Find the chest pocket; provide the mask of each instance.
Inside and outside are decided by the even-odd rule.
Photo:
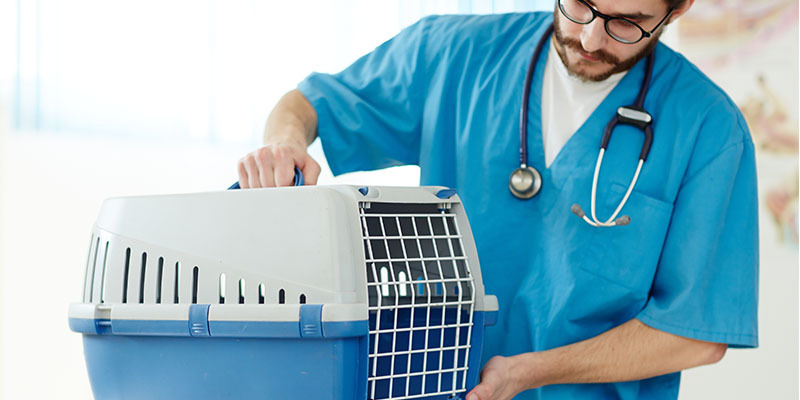
[[[619,215],[629,215],[631,219],[630,225],[607,228],[598,228],[587,226],[591,230],[583,239],[582,247],[585,251],[585,256],[578,262],[578,266],[588,272],[616,283],[636,293],[646,296],[649,291],[663,247],[672,214],[673,205],[634,190]],[[628,188],[618,184],[612,184],[608,198],[603,201],[607,208],[614,210]]]

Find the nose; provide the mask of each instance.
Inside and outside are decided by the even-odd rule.
[[[591,53],[600,49],[606,45],[607,35],[605,31],[604,20],[600,18],[597,18],[589,24],[584,25],[580,35],[581,43],[584,51]]]

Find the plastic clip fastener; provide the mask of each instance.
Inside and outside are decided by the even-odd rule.
[[[448,199],[455,195],[456,194],[456,190],[452,189],[443,189],[436,193],[437,197],[441,199]]]
[[[632,125],[644,130],[653,120],[652,116],[645,109],[633,106],[622,106],[617,109],[617,114],[619,118],[619,122],[625,124]]]
[[[210,336],[208,320],[208,316],[210,305],[208,304],[194,304],[190,306],[189,315],[189,325],[190,335],[193,337],[206,337]]]
[[[300,310],[300,329],[301,337],[306,338],[323,338],[322,323],[322,305],[301,305]]]

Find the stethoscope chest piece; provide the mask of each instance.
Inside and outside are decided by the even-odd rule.
[[[509,189],[514,196],[520,199],[529,199],[538,194],[542,186],[542,177],[538,170],[529,166],[521,166],[512,173],[509,180]]]

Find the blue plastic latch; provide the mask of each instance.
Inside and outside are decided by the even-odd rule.
[[[362,187],[357,190],[364,196],[368,195],[369,189],[368,187]]]
[[[210,305],[208,304],[194,304],[190,306],[189,315],[189,326],[190,336],[195,337],[206,337],[210,336],[208,320],[208,316]]]
[[[323,338],[322,325],[322,309],[323,305],[301,305],[300,312],[300,329],[301,337],[306,338]]]
[[[436,195],[438,198],[443,199],[448,199],[455,195],[456,194],[456,190],[452,189],[444,189],[439,191]]]
[[[112,332],[112,328],[111,321],[108,319],[96,319],[95,322],[96,332],[98,335],[111,334]]]

